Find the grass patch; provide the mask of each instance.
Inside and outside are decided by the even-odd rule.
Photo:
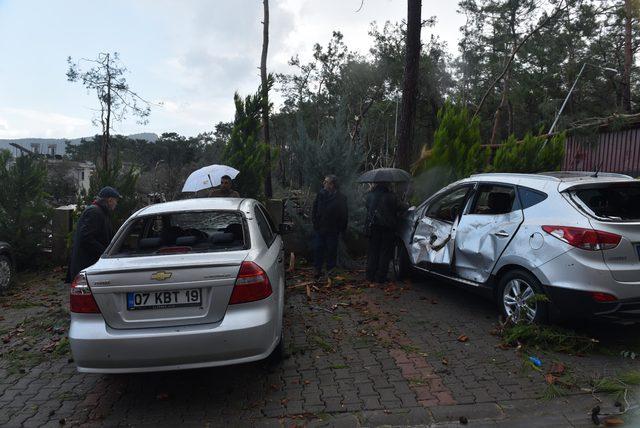
[[[329,368],[334,369],[344,369],[348,368],[348,366],[343,364],[335,364],[337,365],[333,365]]]
[[[551,326],[530,324],[508,324],[503,326],[501,332],[503,343],[509,345],[518,345],[518,344],[543,350],[575,354],[583,354],[595,350],[599,342],[595,339],[582,335],[570,330],[555,326]]]
[[[319,347],[324,351],[329,353],[336,352],[333,348],[324,338],[317,334],[315,334],[310,337],[312,343],[313,343]]]
[[[409,353],[416,353],[420,352],[420,349],[418,347],[411,345],[401,345],[401,348],[404,352]]]

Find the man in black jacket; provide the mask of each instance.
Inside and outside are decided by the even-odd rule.
[[[322,268],[326,258],[326,263],[327,271],[331,271],[336,265],[339,234],[346,230],[348,219],[348,210],[346,198],[339,190],[337,178],[335,175],[329,175],[324,178],[323,188],[317,195],[313,205],[312,219],[315,232],[314,241],[314,258],[315,278],[319,279],[322,273]]]
[[[366,200],[367,216],[364,224],[369,236],[367,252],[367,258],[366,277],[369,282],[386,283],[389,265],[392,255],[396,229],[400,213],[406,207],[388,187],[386,183],[377,183],[373,189],[367,195]]]
[[[116,208],[120,194],[113,188],[108,186],[101,189],[96,200],[90,205],[85,208],[79,219],[74,236],[72,252],[67,275],[67,282],[71,282],[79,272],[95,263],[101,256],[113,237],[114,233],[110,217],[110,213]]]

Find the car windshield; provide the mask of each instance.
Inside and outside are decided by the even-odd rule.
[[[125,232],[114,246],[109,256],[114,257],[129,257],[198,252],[214,252],[240,250],[247,248],[248,237],[242,214],[236,211],[200,211],[198,212],[182,212],[161,214],[141,217],[130,223]]]
[[[582,188],[574,191],[570,194],[581,203],[588,213],[596,217],[612,221],[640,221],[640,183],[627,183],[623,184],[613,184],[605,187],[601,186],[592,188]]]

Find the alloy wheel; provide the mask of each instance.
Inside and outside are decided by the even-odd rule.
[[[531,323],[535,320],[538,308],[538,305],[534,298],[535,294],[533,287],[524,280],[515,278],[509,281],[506,285],[503,294],[503,304],[507,316],[515,322],[523,322]]]

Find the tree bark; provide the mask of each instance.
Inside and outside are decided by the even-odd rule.
[[[265,185],[264,183],[265,195],[268,198],[272,198],[273,194],[271,172],[271,148],[269,130],[269,103],[268,94],[269,88],[267,72],[267,58],[269,38],[269,7],[268,0],[263,0],[264,11],[263,30],[263,40],[260,71],[262,87],[262,114],[263,136],[263,141],[266,146],[265,163]]]
[[[495,113],[493,127],[490,142],[490,144],[494,144],[499,136],[500,132],[502,117],[502,113],[504,109],[508,107],[508,100],[509,88],[511,73],[511,69],[509,69],[504,77],[503,81],[502,94],[500,103]]]
[[[111,98],[111,79],[110,60],[110,56],[108,53],[106,56],[107,86],[107,96],[106,107],[107,111],[106,116],[106,123],[102,125],[104,126],[103,131],[102,152],[103,168],[108,169],[108,155],[110,143],[110,130],[111,108],[112,101]]]
[[[420,37],[421,29],[421,0],[407,0],[408,7],[407,18],[407,29],[405,53],[405,59],[402,94],[401,112],[397,145],[397,154],[398,166],[403,169],[409,170],[411,162],[412,144],[416,111],[421,45]]]
[[[632,31],[632,21],[633,17],[632,2],[631,0],[625,0],[625,48],[624,46],[625,55],[622,90],[623,91],[622,98],[623,108],[625,112],[630,113],[631,111],[631,80],[630,76],[633,63]]]

